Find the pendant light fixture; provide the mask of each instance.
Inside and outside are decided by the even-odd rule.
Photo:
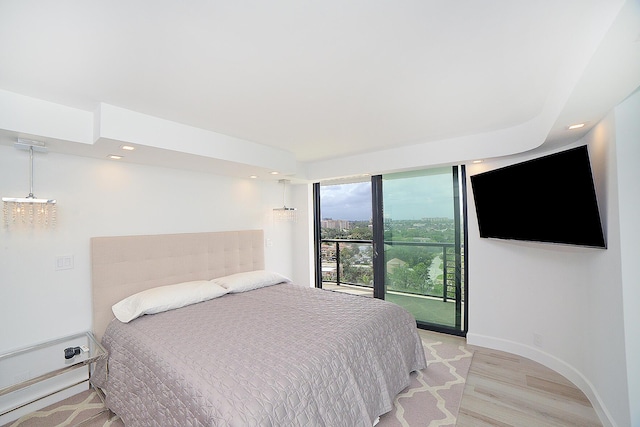
[[[296,208],[291,207],[287,207],[285,199],[286,195],[286,184],[291,181],[284,179],[280,179],[278,182],[283,185],[283,207],[273,209],[274,219],[279,222],[297,222],[297,212]]]
[[[27,197],[22,198],[2,197],[3,207],[4,224],[5,228],[24,226],[30,226],[55,227],[56,223],[56,200],[52,199],[40,199],[35,197],[33,193],[33,151],[46,152],[47,150],[43,142],[18,139],[18,142],[14,144],[15,148],[28,151],[30,163],[29,162],[30,191]]]

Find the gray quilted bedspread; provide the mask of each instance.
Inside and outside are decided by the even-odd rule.
[[[130,426],[370,426],[378,416],[391,410],[394,397],[409,384],[409,373],[426,367],[425,356],[413,317],[401,307],[388,302],[288,284],[281,284],[238,294],[229,294],[219,298],[159,314],[143,316],[127,324],[113,320],[105,333],[103,343],[108,352],[108,379],[98,370],[92,378],[106,391],[106,404]]]

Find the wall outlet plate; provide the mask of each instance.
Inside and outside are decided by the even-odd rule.
[[[74,267],[74,259],[73,255],[64,255],[60,256],[57,256],[55,260],[55,270],[57,271],[62,270],[73,269]]]

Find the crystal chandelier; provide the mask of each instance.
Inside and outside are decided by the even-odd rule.
[[[30,163],[30,191],[29,195],[23,198],[2,197],[3,207],[4,224],[5,228],[24,226],[56,227],[56,200],[52,199],[39,199],[34,196],[33,191],[33,151],[47,152],[44,144],[36,141],[31,141],[19,139],[15,146],[16,148],[29,151]]]
[[[297,212],[296,208],[286,206],[285,198],[286,192],[286,184],[290,180],[282,179],[277,182],[283,185],[283,207],[273,209],[274,219],[279,222],[297,222]]]

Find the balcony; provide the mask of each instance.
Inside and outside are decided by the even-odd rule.
[[[461,267],[456,267],[455,244],[449,243],[384,241],[385,255],[392,258],[385,262],[385,299],[399,304],[412,313],[419,322],[441,324],[455,328],[460,326],[461,316],[456,314],[456,302],[464,305],[464,294],[461,282],[463,275],[462,262],[457,262]],[[373,297],[373,245],[371,240],[331,239],[321,239],[322,288],[364,296]]]

